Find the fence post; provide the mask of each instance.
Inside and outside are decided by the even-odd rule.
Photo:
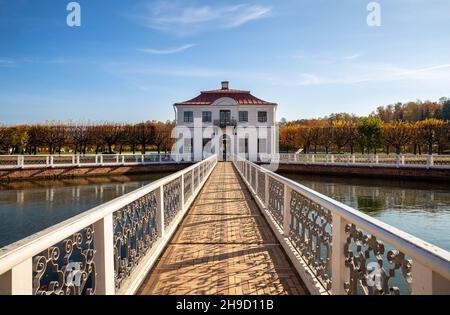
[[[356,162],[356,157],[353,153],[352,158],[352,164],[355,164]]]
[[[433,155],[428,155],[427,158],[427,168],[431,168],[434,164],[434,160]]]
[[[81,165],[80,162],[80,155],[77,155],[77,166],[79,167]]]
[[[145,163],[145,158],[144,154],[141,154],[141,164],[144,165]]]
[[[397,168],[399,168],[401,164],[401,158],[400,154],[397,154],[396,160],[396,164]]]
[[[291,222],[290,199],[292,190],[289,186],[285,184],[284,187],[284,194],[283,207],[284,205],[283,214],[283,228],[284,236],[287,237],[290,235]]]
[[[10,270],[4,274],[0,275],[0,295],[33,295],[33,271],[32,258],[28,258],[28,259],[21,263],[15,266]]]
[[[345,295],[344,282],[349,279],[349,269],[345,265],[345,260],[344,251],[346,242],[346,238],[345,227],[347,223],[339,214],[332,213],[332,247],[331,256],[332,278],[332,291],[331,289],[333,295]]]
[[[53,167],[54,163],[54,158],[52,154],[50,157],[50,167]]]
[[[158,235],[159,237],[163,237],[165,233],[164,211],[164,187],[162,184],[156,191],[157,199],[156,220],[156,224]]]
[[[114,259],[114,250],[113,219],[113,214],[109,214],[94,224],[94,239],[95,253],[94,260],[97,274],[96,283],[96,293],[99,295],[115,295]]]
[[[125,155],[123,155],[121,156],[122,160],[121,162],[124,166],[125,164]]]
[[[333,153],[331,156],[331,164],[334,164],[335,160],[335,157]]]

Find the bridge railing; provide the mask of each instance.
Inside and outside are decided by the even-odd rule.
[[[246,160],[233,156],[235,166],[248,187],[269,223],[311,292],[321,294],[450,294],[450,253],[371,217],[363,213]]]
[[[73,167],[111,166],[125,166],[144,165],[164,163],[164,164],[186,162],[192,162],[192,155],[190,154],[179,155],[167,154],[108,154],[102,155],[0,155],[0,170],[15,169],[40,168]]]
[[[277,160],[282,163],[300,164],[309,165],[325,165],[348,166],[384,167],[411,168],[450,168],[450,155],[424,155],[402,154],[401,155],[393,154],[389,155],[385,154],[369,154],[363,155],[353,154],[299,154],[281,153],[277,156],[272,156],[271,160]]]
[[[132,294],[136,292],[148,271],[152,266],[172,236],[185,213],[211,173],[217,162],[217,156],[212,156],[205,160],[123,196],[99,206],[27,238],[0,249],[0,294],[34,294],[38,295],[57,294]]]

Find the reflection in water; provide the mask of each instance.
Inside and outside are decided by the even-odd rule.
[[[356,178],[316,175],[302,175],[280,174],[332,198],[359,210],[369,215],[418,237],[447,250],[450,250],[450,185],[446,183],[438,183],[411,181],[385,180],[362,178]]]
[[[60,180],[15,182],[6,184],[0,184],[0,248],[58,223],[117,197],[125,194],[167,175],[167,173],[140,175],[81,178]]]

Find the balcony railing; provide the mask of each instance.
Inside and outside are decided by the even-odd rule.
[[[231,126],[236,127],[237,125],[237,121],[232,119],[230,120],[214,120],[214,125],[221,128],[228,127],[226,126]]]
[[[169,154],[127,154],[117,155],[113,154],[109,155],[105,154],[106,155],[13,155],[0,155],[0,170],[15,169],[38,168],[86,167],[99,166],[130,166],[137,165],[164,164],[188,162],[193,162],[192,154],[175,155]]]
[[[320,294],[450,294],[450,253],[371,217],[363,213],[248,161],[237,157],[233,157],[235,165],[279,240],[307,286],[310,292]]]
[[[0,249],[0,294],[23,294],[27,295],[72,294],[88,295],[97,294],[131,294],[135,293],[146,275],[166,246],[182,219],[214,168],[217,162],[217,156],[215,155],[205,160],[121,197],[106,203],[20,241]]]

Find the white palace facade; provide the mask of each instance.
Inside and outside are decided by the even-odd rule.
[[[276,124],[276,117],[277,103],[265,101],[254,96],[249,91],[235,90],[229,88],[229,82],[224,81],[218,90],[203,91],[196,97],[187,101],[174,104],[176,116],[176,138],[175,153],[182,156],[186,159],[192,159],[199,161],[213,154],[218,154],[221,160],[228,160],[233,153],[254,161],[264,161],[266,157],[278,153],[278,140]]]

